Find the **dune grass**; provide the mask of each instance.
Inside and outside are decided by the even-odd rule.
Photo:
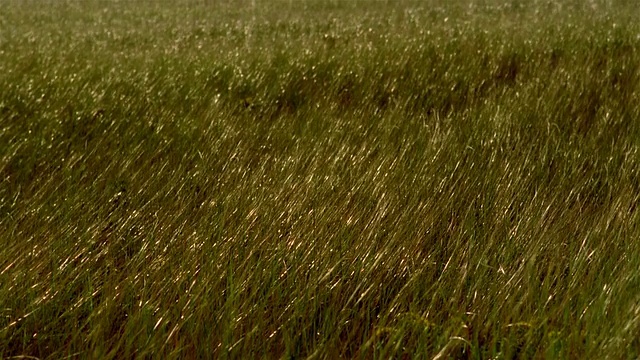
[[[0,347],[0,358],[19,356],[46,358],[439,358],[507,359],[512,358],[637,358],[640,354],[640,100],[640,17],[633,2],[611,1],[357,1],[65,1],[0,1]]]

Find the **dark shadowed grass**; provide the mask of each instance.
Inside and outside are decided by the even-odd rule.
[[[588,358],[636,358],[640,352],[640,238],[639,105],[640,28],[634,4],[622,2],[442,2],[248,1],[242,7],[228,1],[192,2],[40,1],[0,1],[0,277],[0,357],[75,358]]]

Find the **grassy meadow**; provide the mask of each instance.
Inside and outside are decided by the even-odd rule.
[[[178,0],[174,1],[60,0],[0,0],[0,359],[133,358],[192,359],[326,359],[349,358],[372,359],[636,359],[640,354],[640,88],[640,14],[634,1],[402,0],[377,1],[317,0]]]

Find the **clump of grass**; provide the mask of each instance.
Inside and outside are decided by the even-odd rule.
[[[123,358],[298,357],[425,358],[622,358],[638,356],[640,262],[638,205],[639,88],[638,19],[624,2],[556,3],[411,1],[363,3],[306,0],[299,2],[253,2],[241,8],[225,2],[165,4],[77,1],[0,4],[0,79],[0,238],[0,356]]]

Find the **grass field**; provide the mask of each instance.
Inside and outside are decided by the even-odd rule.
[[[640,356],[640,37],[640,14],[634,1],[402,0],[377,1],[283,0],[228,1],[0,0],[0,358],[164,358],[313,358],[634,359]]]

